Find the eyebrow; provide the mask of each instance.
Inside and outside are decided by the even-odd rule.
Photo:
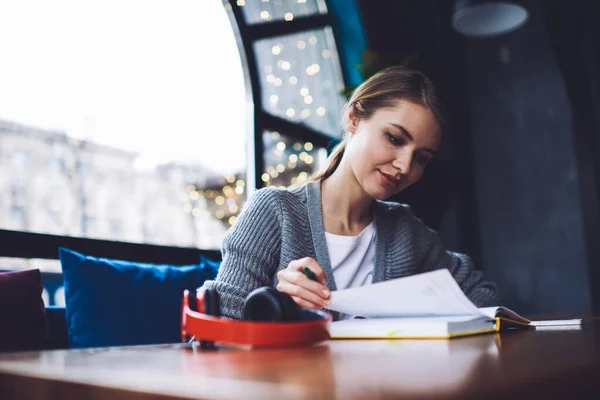
[[[414,142],[414,139],[410,132],[407,129],[400,125],[395,123],[389,123],[396,128],[401,131],[402,134],[410,141]],[[423,150],[429,152],[433,157],[436,153],[436,151],[432,149],[428,148],[425,148],[421,150]]]

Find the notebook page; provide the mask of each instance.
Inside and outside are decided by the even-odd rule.
[[[494,318],[499,317],[519,322],[526,324],[529,324],[531,321],[521,316],[515,312],[505,307],[491,307],[479,308],[479,310],[482,314],[487,316],[493,319]]]
[[[331,303],[328,309],[356,316],[361,316],[373,318],[443,316],[472,315],[481,315],[477,308],[464,294],[450,273],[446,268],[425,273],[340,291],[333,291],[330,298]]]

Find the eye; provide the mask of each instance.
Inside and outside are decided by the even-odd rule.
[[[431,159],[431,157],[426,155],[422,153],[417,153],[415,156],[415,160],[417,163],[418,164],[422,166],[426,166],[430,161]]]
[[[404,140],[394,135],[389,132],[386,132],[386,134],[391,144],[395,146],[399,146],[403,144],[404,144]]]

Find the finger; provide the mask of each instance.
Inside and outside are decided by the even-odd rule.
[[[327,307],[329,304],[329,300],[324,299],[318,295],[300,286],[290,283],[284,281],[277,284],[277,290],[302,299],[306,301],[320,306],[321,307]]]
[[[306,257],[301,259],[292,261],[288,266],[288,268],[302,272],[302,268],[306,267],[312,271],[316,276],[318,281],[324,285],[328,284],[327,283],[327,277],[323,269],[314,258]]]
[[[295,296],[303,298],[305,300],[315,304],[320,304],[323,306],[329,305],[329,299],[324,297],[322,289],[316,292],[296,284],[283,279],[277,285],[277,290],[288,294],[291,296]],[[314,283],[316,282],[308,281],[310,283]],[[306,277],[303,278],[306,280]]]
[[[296,285],[305,289],[324,299],[328,299],[330,295],[329,289],[320,283],[315,281],[311,280],[302,273],[297,271],[290,270],[286,270],[281,271],[278,275],[279,281]]]
[[[317,304],[314,304],[303,299],[299,297],[293,296],[291,296],[292,298],[298,306],[305,308],[316,310],[319,310],[323,307]]]

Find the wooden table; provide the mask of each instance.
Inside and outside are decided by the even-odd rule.
[[[600,398],[600,320],[588,320],[582,330],[525,331],[483,335],[452,340],[346,341],[333,341],[310,348],[259,350],[224,349],[214,350],[201,350],[185,344],[174,345],[0,354],[0,399],[57,398],[91,399],[192,398],[311,398],[361,399],[366,398],[577,398]]]

